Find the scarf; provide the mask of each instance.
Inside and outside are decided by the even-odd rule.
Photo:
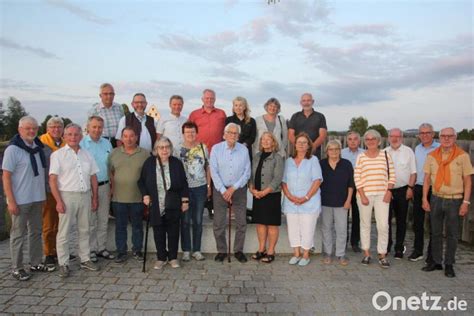
[[[436,161],[438,164],[438,169],[434,185],[435,190],[438,192],[443,184],[450,187],[451,181],[451,177],[449,165],[453,160],[464,153],[465,153],[461,148],[456,145],[455,144],[447,160],[442,161],[442,148],[441,146],[436,149],[432,152],[430,154]]]
[[[34,148],[28,147],[25,143],[17,133],[12,139],[9,144],[9,145],[13,145],[18,147],[24,150],[29,153],[30,157],[30,160],[31,164],[34,174],[35,177],[39,175],[37,162],[34,155],[39,152],[43,168],[46,168],[46,160],[45,155],[43,150],[44,146],[44,144],[40,141],[38,137],[35,137],[34,142],[34,143],[38,146]]]
[[[39,137],[39,138],[43,144],[48,146],[53,152],[60,148],[62,148],[65,144],[62,138],[59,146],[57,146],[57,144],[51,135],[47,133],[44,134]]]

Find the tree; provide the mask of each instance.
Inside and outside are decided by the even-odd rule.
[[[47,129],[47,123],[49,119],[53,117],[53,115],[49,114],[48,114],[40,125],[38,133],[40,135],[46,133]],[[69,118],[65,118],[61,117],[64,123],[64,126],[66,126],[70,123],[72,122]],[[58,117],[57,113],[56,115],[55,113],[54,117]]]
[[[3,103],[4,102],[0,101],[0,141],[3,138],[5,130],[4,129],[4,114]]]
[[[469,129],[464,129],[457,134],[457,139],[460,140],[474,140],[474,129],[468,130]]]
[[[375,124],[370,126],[366,129],[373,129],[377,131],[381,134],[382,137],[387,137],[388,135],[388,133],[385,127],[381,124]]]
[[[361,116],[359,117],[353,117],[351,120],[349,128],[350,131],[355,131],[362,135],[366,132],[368,125],[368,120],[365,118]]]
[[[7,111],[4,117],[2,124],[4,128],[4,135],[6,139],[10,139],[17,133],[19,120],[24,116],[28,115],[23,106],[22,106],[20,101],[13,97],[9,97],[7,104]]]

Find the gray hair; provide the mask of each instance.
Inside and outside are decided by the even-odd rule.
[[[241,128],[238,124],[231,122],[226,125],[224,129],[224,133],[226,132],[231,128],[236,128],[239,134],[241,133]]]
[[[439,133],[441,136],[441,132],[444,130],[451,129],[456,137],[457,137],[457,133],[455,129],[452,127],[444,127],[446,128],[442,128]]]
[[[328,141],[325,147],[325,151],[327,152],[329,147],[332,146],[334,146],[338,148],[338,149],[342,149],[342,145],[340,141],[336,139],[333,139]]]
[[[64,127],[64,122],[61,117],[56,116],[52,116],[47,122],[47,127],[50,127],[54,125],[60,125],[63,129]]]
[[[367,136],[371,136],[376,138],[378,142],[378,144],[380,144],[382,139],[381,135],[378,131],[373,129],[370,129],[366,131],[363,136],[364,139],[364,141]]]
[[[173,153],[173,145],[171,141],[168,137],[164,136],[161,136],[160,139],[156,140],[154,144],[152,152],[153,156],[158,156],[158,147],[160,144],[167,143],[170,145],[170,152]]]
[[[399,128],[393,128],[391,130],[390,128],[388,135],[389,133],[389,137],[392,132],[400,132],[400,135],[403,139],[404,134],[403,136],[403,131]]]
[[[109,83],[104,83],[100,85],[100,90],[101,90],[105,88],[112,88],[110,89],[114,90],[113,86]]]
[[[87,123],[88,124],[92,122],[94,120],[96,120],[100,122],[104,123],[104,119],[100,116],[96,115],[93,115],[89,117]]]
[[[348,131],[348,134],[347,132],[346,137],[350,137],[348,136],[353,135],[357,136],[358,140],[359,139],[361,138],[359,133],[355,131]]]
[[[204,89],[202,93],[203,95],[209,92],[213,94],[215,97],[216,95],[216,94],[214,90],[210,89]]]
[[[35,125],[37,127],[38,127],[38,123],[36,119],[34,117],[30,116],[24,116],[19,120],[18,127],[24,127],[25,125],[29,123]]]
[[[82,135],[82,127],[79,125],[75,123],[69,123],[64,129],[65,131],[71,128],[76,128]]]
[[[272,103],[275,104],[278,109],[277,113],[279,113],[281,110],[281,105],[278,99],[273,97],[269,99],[268,99],[264,105],[264,109],[267,111],[268,105]]]
[[[434,129],[432,125],[433,124],[427,123],[423,123],[419,126],[419,130],[421,130],[423,128],[429,128],[432,132]]]

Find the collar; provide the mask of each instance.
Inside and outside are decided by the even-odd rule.
[[[106,109],[110,109],[114,107],[115,105],[114,101],[111,106],[108,108],[104,105],[102,101],[99,103],[100,107],[101,108]]]
[[[74,151],[68,144],[65,144],[64,148],[67,150]],[[80,145],[77,146],[79,147],[78,151],[78,153],[81,149]]]
[[[145,112],[143,115],[144,116],[140,116],[137,112],[133,112],[136,118],[141,122],[145,120],[146,120],[146,116],[147,116]]]
[[[96,143],[100,143],[102,139],[102,137],[101,137],[96,141],[93,140],[90,136],[91,135],[86,135],[84,139],[84,141],[89,142]]]
[[[230,151],[236,150],[237,146],[238,146],[238,144],[237,140],[233,148],[230,148],[226,140],[224,140],[225,144],[225,149],[228,150],[232,150]]]
[[[201,108],[201,113],[208,113],[204,108],[204,104]],[[210,113],[215,112],[216,108],[215,106],[214,106],[211,111],[212,112]]]
[[[313,115],[315,112],[314,108],[312,106],[311,110],[312,108],[312,111],[309,116]],[[301,114],[305,116],[304,111],[302,108],[301,113]]]
[[[137,146],[135,149],[135,150],[132,154],[132,155],[141,151],[141,147]],[[121,147],[120,145],[120,151],[125,154],[129,154],[125,152],[123,144]]]

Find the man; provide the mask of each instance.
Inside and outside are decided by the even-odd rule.
[[[325,116],[321,113],[318,112],[313,109],[314,101],[311,93],[305,93],[301,96],[300,103],[302,107],[302,111],[293,114],[288,125],[288,138],[290,143],[294,145],[296,135],[303,132],[307,133],[311,139],[313,143],[312,153],[321,159],[321,147],[327,135],[327,129]]]
[[[51,272],[56,270],[56,259],[57,255],[56,248],[56,235],[57,237],[59,218],[56,209],[56,201],[51,193],[48,184],[46,187],[46,201],[43,208],[43,217],[42,215],[43,223],[42,231],[43,239],[43,252],[45,256],[45,260],[44,263],[47,271]],[[64,122],[60,117],[51,117],[47,123],[47,132],[39,137],[42,143],[48,147],[53,152],[61,148],[65,145],[63,138]]]
[[[117,132],[118,126],[120,120],[124,115],[123,109],[121,105],[112,101],[114,101],[115,94],[113,86],[109,83],[103,83],[100,87],[100,94],[101,102],[94,104],[92,109],[88,112],[88,117],[93,116],[101,116],[104,120],[104,126],[103,137],[108,139],[111,143],[113,147],[117,146],[115,137]]]
[[[112,150],[112,146],[109,140],[101,137],[103,131],[104,121],[101,116],[92,116],[88,119],[87,128],[88,135],[80,142],[81,148],[88,150],[92,155],[99,169],[97,174],[98,188],[98,201],[99,205],[97,211],[91,213],[90,222],[90,250],[91,248],[90,258],[92,262],[97,262],[99,257],[110,260],[116,258],[106,249],[107,235],[107,230],[109,214],[110,200],[110,187],[107,163],[108,157]]]
[[[394,216],[396,220],[396,238],[394,259],[402,259],[406,248],[404,243],[406,232],[406,224],[409,200],[413,198],[413,191],[416,179],[416,164],[413,150],[403,144],[403,132],[398,128],[392,128],[389,132],[389,141],[390,145],[385,150],[392,158],[394,165],[396,182],[392,190],[392,198],[389,210],[389,237],[387,253],[390,253],[392,244],[392,217]]]
[[[10,250],[12,261],[12,276],[21,282],[30,279],[30,274],[25,271],[23,261],[23,250],[24,238],[28,235],[30,268],[31,271],[42,271],[42,243],[41,239],[42,221],[42,207],[46,197],[45,190],[45,174],[47,166],[47,153],[43,150],[44,146],[37,137],[38,123],[33,117],[25,116],[20,119],[18,127],[18,134],[14,136],[4,153],[2,165],[3,173],[2,180],[7,202],[7,208],[11,216],[12,222],[10,236]]]
[[[436,270],[442,270],[443,254],[443,229],[445,226],[446,232],[446,246],[444,258],[445,269],[445,276],[451,278],[456,276],[453,267],[459,234],[459,217],[465,216],[469,210],[471,191],[471,176],[474,172],[469,155],[456,145],[456,140],[457,134],[453,128],[449,127],[441,130],[439,134],[441,145],[427,156],[424,168],[425,175],[423,187],[423,209],[430,213],[431,230],[432,238],[432,254],[434,262],[422,268],[422,270],[428,272]],[[432,193],[431,200],[428,200],[428,193],[432,184]]]
[[[204,143],[207,147],[210,154],[214,145],[222,141],[222,138],[224,131],[226,116],[224,111],[214,106],[215,105],[216,95],[214,91],[210,89],[205,89],[201,99],[203,103],[202,108],[192,111],[189,117],[190,121],[196,124],[198,132],[197,139],[200,142]],[[208,210],[210,219],[213,219],[213,200],[211,196],[206,203],[206,207]]]
[[[122,143],[120,140],[122,135],[122,131],[124,127],[129,126],[134,130],[137,137],[137,145],[150,153],[157,138],[156,123],[152,117],[145,114],[145,110],[147,105],[146,96],[142,93],[136,93],[132,99],[132,107],[134,108],[134,112],[128,114],[120,119],[117,132],[115,136],[117,140],[117,145],[121,147]]]
[[[202,99],[203,104],[201,108],[193,111],[189,116],[189,120],[195,123],[198,128],[197,141],[205,143],[211,153],[213,146],[221,141],[225,125],[226,115],[224,111],[214,106],[216,98],[215,91],[208,89],[204,89]]]
[[[169,104],[171,112],[170,115],[166,115],[161,117],[158,123],[157,129],[158,139],[162,136],[169,138],[172,143],[175,150],[176,151],[172,154],[179,158],[179,153],[178,151],[181,146],[183,142],[182,126],[187,120],[187,118],[181,115],[183,107],[184,101],[182,97],[178,95],[172,95],[169,101]]]
[[[215,258],[215,261],[222,262],[227,256],[227,249],[226,236],[227,214],[228,207],[230,204],[235,215],[236,229],[234,244],[234,255],[240,263],[245,263],[247,259],[243,252],[246,229],[246,213],[247,191],[247,183],[250,177],[250,160],[246,146],[237,142],[240,134],[240,126],[234,123],[230,123],[225,127],[224,134],[224,141],[216,145],[211,153],[210,162],[211,176],[213,180],[213,199],[215,211],[213,226],[218,253]]]
[[[425,213],[422,207],[422,202],[424,174],[423,168],[427,155],[440,146],[438,142],[434,141],[434,135],[433,126],[428,123],[422,123],[419,128],[418,138],[420,139],[421,143],[416,146],[415,153],[417,176],[414,192],[413,201],[413,218],[414,240],[414,246],[412,254],[411,254],[408,259],[414,262],[423,259],[424,241],[424,231]],[[431,240],[431,236],[427,251],[427,262],[432,264]],[[428,201],[431,197],[431,189],[428,190]]]
[[[63,148],[57,150],[51,156],[51,161],[49,173],[49,182],[52,194],[56,201],[56,209],[59,214],[59,221],[57,238],[56,242],[60,276],[64,278],[69,276],[70,272],[69,267],[69,247],[71,228],[75,222],[78,231],[79,255],[81,262],[80,267],[87,270],[96,271],[100,268],[90,260],[89,225],[91,209],[94,213],[98,207],[97,182],[97,177],[96,175],[99,170],[91,154],[86,150],[80,147],[80,141],[82,137],[82,130],[80,126],[71,122],[65,127],[64,137],[66,144]]]
[[[115,263],[124,263],[127,259],[127,229],[128,219],[131,218],[132,228],[132,249],[134,258],[139,261],[143,261],[142,246],[143,248],[143,214],[144,206],[142,202],[142,196],[139,190],[137,183],[139,179],[143,164],[150,155],[149,151],[137,146],[137,135],[132,127],[126,127],[122,130],[121,143],[124,145],[114,149],[110,155],[108,163],[110,176],[113,206],[116,219],[115,238],[117,253]]]
[[[354,169],[355,168],[355,164],[358,156],[365,151],[360,147],[360,133],[353,131],[348,131],[346,138],[348,147],[344,148],[341,152],[341,157],[350,161]],[[360,222],[359,211],[357,203],[356,194],[352,195],[351,205],[352,219],[350,240],[352,248],[354,252],[362,252],[359,246],[360,238]]]

